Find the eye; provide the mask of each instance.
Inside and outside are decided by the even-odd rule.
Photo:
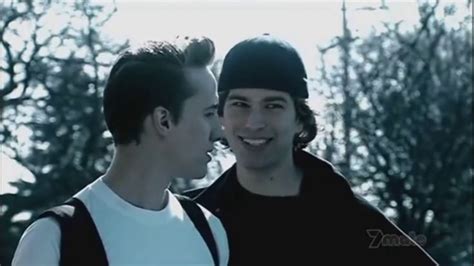
[[[240,101],[234,101],[229,104],[233,107],[239,107],[241,108],[248,107],[248,104],[244,102]]]
[[[285,107],[281,104],[275,103],[269,103],[271,104],[267,104],[266,107],[268,109],[282,109]]]
[[[205,116],[209,118],[211,118],[215,116],[217,116],[217,110],[214,111],[205,113]]]

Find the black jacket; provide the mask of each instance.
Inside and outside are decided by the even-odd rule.
[[[291,265],[324,263],[328,259],[331,265],[401,265],[437,265],[435,261],[412,239],[384,216],[378,209],[374,207],[361,197],[353,192],[345,178],[334,170],[331,164],[304,151],[294,153],[295,164],[303,170],[303,178],[299,196],[309,216],[298,223],[298,227],[308,227],[303,231],[299,230],[301,238],[311,243],[292,242],[279,244],[289,249],[298,249],[304,256],[294,256],[286,258],[283,249],[277,255],[279,264],[291,263]],[[246,243],[236,243],[239,235],[247,228],[240,223],[234,222],[239,215],[239,210],[246,208],[239,200],[237,190],[239,185],[236,176],[236,169],[235,164],[207,188],[190,191],[187,194],[220,218],[228,234],[230,250],[230,258],[229,263],[233,265],[250,264],[254,265],[263,264],[268,265],[269,257],[273,256],[270,250],[264,257],[259,257],[263,252],[253,252],[252,250],[265,249],[266,245],[252,246],[251,240]],[[303,261],[299,262],[297,257],[301,257],[302,261],[311,257],[312,261]],[[293,230],[285,227],[278,230]]]

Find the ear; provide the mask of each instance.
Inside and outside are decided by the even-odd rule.
[[[173,124],[171,114],[169,110],[161,106],[157,106],[153,111],[152,116],[152,121],[153,127],[159,135],[165,136],[168,135],[173,127]]]

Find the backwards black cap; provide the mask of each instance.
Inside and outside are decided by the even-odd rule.
[[[224,59],[222,68],[219,79],[218,92],[226,91],[237,88],[257,88],[270,89],[289,93],[291,96],[299,98],[308,98],[308,92],[306,80],[307,76],[303,63],[295,48],[285,41],[267,34],[245,40],[234,46],[227,54]]]

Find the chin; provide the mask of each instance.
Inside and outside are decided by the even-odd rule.
[[[237,161],[243,168],[259,170],[257,169],[264,169],[269,167],[273,164],[267,160],[261,160],[255,159],[257,160],[251,160],[250,158],[246,158],[246,159],[237,160]]]

